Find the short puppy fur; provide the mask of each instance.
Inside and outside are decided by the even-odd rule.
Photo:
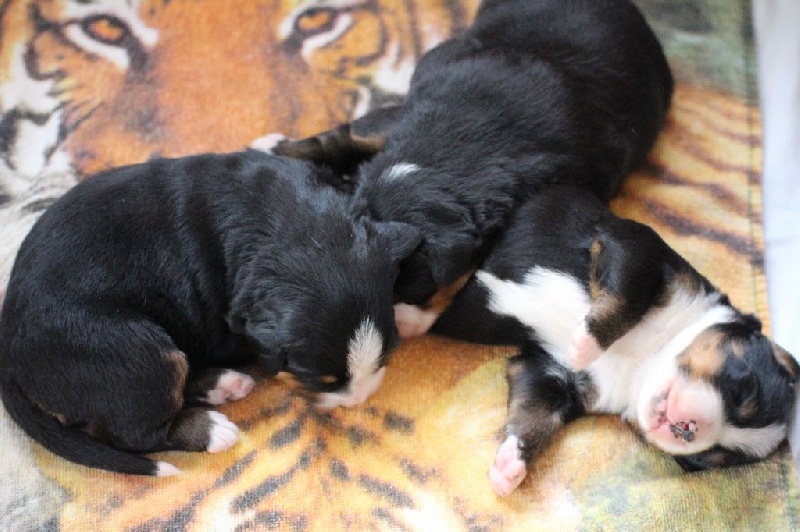
[[[520,353],[509,361],[507,372],[510,389],[505,441],[500,447],[490,474],[493,489],[502,496],[511,492],[523,481],[529,464],[547,447],[556,431],[565,424],[589,412],[618,413],[648,442],[674,457],[685,470],[699,470],[747,463],[767,457],[786,436],[799,368],[794,358],[762,334],[760,321],[735,309],[727,298],[647,226],[617,217],[588,191],[571,187],[551,187],[520,207],[507,230],[478,271],[434,325],[430,331],[474,342],[519,345]]]
[[[208,407],[243,397],[253,388],[253,378],[228,368],[258,361],[268,373],[289,372],[308,389],[318,393],[321,406],[354,405],[366,399],[380,384],[388,354],[399,341],[393,318],[391,290],[401,261],[420,243],[419,231],[403,223],[371,221],[363,217],[363,205],[328,185],[327,177],[307,162],[250,151],[238,153],[157,160],[104,172],[76,185],[44,213],[21,245],[11,276],[0,319],[0,389],[7,412],[30,436],[58,455],[84,465],[132,474],[166,475],[178,472],[172,465],[134,454],[164,450],[221,451],[237,442],[237,427]]]
[[[327,164],[340,173],[354,172],[356,193],[366,198],[371,214],[378,219],[403,221],[420,229],[424,238],[419,248],[403,262],[395,289],[399,302],[424,306],[436,290],[456,282],[477,265],[500,233],[514,208],[541,187],[561,183],[583,186],[605,201],[614,195],[626,174],[641,162],[653,144],[670,103],[673,86],[671,74],[660,45],[636,7],[628,0],[485,0],[480,7],[473,26],[462,35],[450,39],[425,54],[418,63],[403,105],[382,109],[315,137],[292,141],[275,138],[259,145],[279,153]],[[401,333],[414,334],[414,325],[406,325],[399,309]]]

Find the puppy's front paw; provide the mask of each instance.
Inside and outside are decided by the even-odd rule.
[[[404,339],[422,335],[426,333],[437,319],[440,314],[430,311],[426,311],[416,306],[403,303],[394,305],[395,322],[400,336]]]
[[[213,453],[223,451],[233,446],[238,440],[239,429],[223,414],[215,411],[209,411],[208,415],[211,421],[209,430],[207,451]]]
[[[277,133],[272,133],[256,139],[250,144],[251,148],[268,153],[274,154],[274,150],[277,145],[286,140],[289,140],[284,135]]]
[[[598,358],[604,351],[597,341],[594,336],[589,333],[584,323],[575,331],[571,338],[567,354],[570,364],[574,370],[581,370],[587,367]]]
[[[215,387],[207,392],[206,400],[208,404],[215,405],[219,405],[231,400],[237,400],[243,398],[251,392],[255,385],[254,379],[248,375],[232,370],[228,370],[221,374],[216,382]]]
[[[490,482],[495,493],[499,496],[506,496],[512,493],[521,483],[524,479],[527,473],[526,465],[522,457],[518,446],[519,440],[513,435],[508,437],[498,450],[496,457],[495,463],[489,471]]]

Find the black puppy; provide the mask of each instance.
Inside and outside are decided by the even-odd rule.
[[[758,319],[738,312],[723,295],[647,226],[619,218],[586,190],[553,186],[518,208],[507,231],[477,272],[430,331],[478,343],[518,344],[522,349],[508,364],[510,392],[506,442],[501,446],[489,477],[497,494],[509,494],[524,479],[527,465],[545,449],[560,426],[588,412],[619,413],[650,443],[672,455],[684,469],[695,470],[746,463],[768,456],[786,436],[799,367],[793,358],[763,335]]]
[[[171,465],[128,453],[166,450],[221,451],[237,442],[237,428],[221,414],[202,407],[244,397],[254,385],[251,377],[225,368],[258,360],[270,374],[287,370],[309,389],[321,393],[320,404],[329,407],[361,403],[381,382],[388,352],[399,342],[393,318],[391,289],[401,261],[420,243],[419,231],[399,222],[371,222],[359,215],[364,207],[326,184],[324,176],[306,162],[251,151],[224,155],[202,155],[171,160],[163,159],[101,173],[75,186],[41,216],[21,246],[12,273],[0,319],[0,363],[2,399],[11,417],[33,438],[58,455],[81,464],[125,473],[167,475],[178,471]]]
[[[669,105],[674,82],[660,45],[636,7],[628,0],[486,0],[480,7],[473,26],[464,34],[446,41],[421,57],[403,106],[378,110],[356,121],[310,138],[290,142],[272,134],[255,146],[333,166],[339,172],[357,172],[357,193],[366,198],[373,217],[406,222],[421,229],[424,243],[403,263],[395,289],[400,302],[424,305],[437,289],[455,282],[476,265],[500,233],[514,207],[541,187],[561,182],[585,187],[605,201],[612,197],[628,172],[641,162],[653,144]],[[416,328],[415,308],[398,305],[398,324],[403,335],[413,335]]]

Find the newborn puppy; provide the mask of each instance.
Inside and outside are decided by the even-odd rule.
[[[473,25],[465,34],[448,40],[424,55],[418,63],[404,105],[376,110],[354,122],[310,138],[292,141],[273,135],[260,139],[256,147],[329,165],[339,173],[354,174],[356,194],[366,198],[371,214],[378,219],[406,222],[422,230],[423,244],[403,262],[395,289],[399,302],[425,306],[436,290],[456,282],[479,263],[517,205],[541,187],[561,182],[584,187],[606,201],[614,195],[626,174],[642,160],[654,142],[670,102],[674,82],[658,41],[635,6],[628,0],[487,0],[481,5]],[[399,306],[398,323],[406,337],[416,333],[414,309]]]
[[[0,387],[7,412],[29,435],[51,451],[79,464],[132,474],[165,475],[178,472],[172,465],[132,454],[167,450],[220,451],[237,442],[237,428],[222,415],[206,407],[245,396],[253,387],[253,378],[226,368],[258,360],[268,373],[290,372],[308,389],[319,393],[322,406],[352,405],[362,402],[380,385],[388,353],[399,342],[392,311],[392,288],[400,263],[421,241],[417,229],[399,222],[372,222],[359,215],[363,207],[325,183],[326,178],[307,162],[252,151],[157,160],[104,172],[76,185],[42,215],[21,246],[13,269],[0,320]]]
[[[735,310],[730,301],[674,251],[651,229],[633,221],[618,218],[588,191],[569,187],[551,187],[520,207],[508,229],[477,272],[430,331],[474,342],[520,345],[520,353],[509,361],[507,373],[510,389],[505,441],[500,447],[489,477],[496,494],[507,495],[524,479],[527,465],[543,451],[561,426],[589,412],[620,413],[646,441],[672,455],[687,471],[748,463],[768,456],[786,436],[799,367],[791,356],[764,336],[758,319]]]

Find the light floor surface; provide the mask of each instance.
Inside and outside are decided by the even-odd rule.
[[[754,0],[753,5],[759,75],[759,87],[764,145],[763,180],[765,246],[766,271],[770,316],[774,340],[796,357],[800,356],[800,3],[796,0]],[[795,407],[795,424],[790,440],[796,463],[800,464],[800,408]]]

